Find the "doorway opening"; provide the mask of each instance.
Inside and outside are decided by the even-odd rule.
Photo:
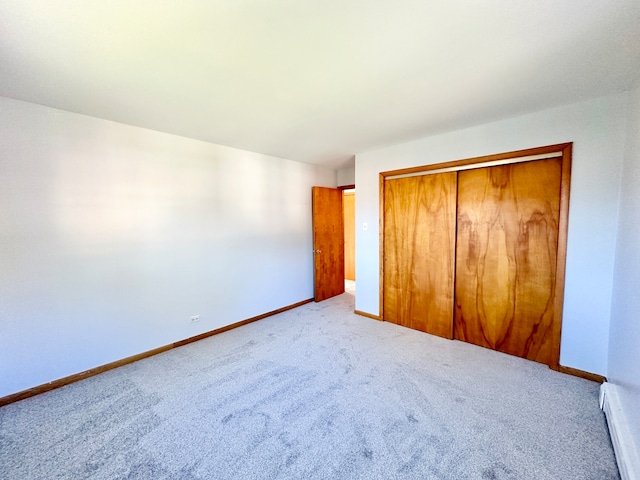
[[[355,196],[354,185],[335,188],[329,188],[316,186],[312,187],[312,214],[313,236],[314,272],[314,300],[318,302],[346,292],[355,297]]]
[[[343,200],[344,244],[344,272],[345,292],[355,297],[356,282],[355,271],[355,188],[347,188],[342,191]]]

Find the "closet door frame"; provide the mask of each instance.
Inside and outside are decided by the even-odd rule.
[[[559,371],[560,346],[564,292],[568,226],[572,148],[572,142],[566,143],[477,157],[382,172],[379,175],[379,186],[380,218],[379,238],[380,250],[379,307],[380,317],[384,322],[384,268],[385,248],[384,244],[385,208],[385,183],[388,179],[406,176],[432,174],[447,171],[456,171],[496,165],[504,165],[557,157],[562,159],[560,204],[557,255],[556,260],[556,276],[554,310],[554,320],[552,338],[554,356],[548,367]]]

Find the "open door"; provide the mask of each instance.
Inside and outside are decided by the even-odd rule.
[[[338,189],[319,187],[312,187],[312,196],[313,236],[314,266],[314,296],[316,302],[344,293],[344,244],[343,221],[342,191]]]

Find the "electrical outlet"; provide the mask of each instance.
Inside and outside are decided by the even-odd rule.
[[[190,317],[191,324],[192,323],[200,321],[200,316],[198,315],[194,315]]]

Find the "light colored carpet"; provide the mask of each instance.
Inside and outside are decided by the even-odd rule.
[[[449,341],[353,314],[353,296],[346,292],[337,298],[299,308],[0,409],[0,478],[8,480],[41,479],[396,479],[619,479],[603,413],[598,408],[598,384],[551,371],[545,366],[456,341]]]

